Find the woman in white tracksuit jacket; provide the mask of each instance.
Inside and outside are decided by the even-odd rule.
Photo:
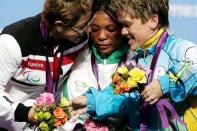
[[[55,0],[57,1],[50,0],[46,0],[43,12],[40,14],[33,17],[30,17],[7,26],[2,31],[0,37],[0,108],[0,127],[6,128],[12,131],[17,130],[21,131],[25,124],[32,121],[32,116],[28,117],[29,111],[36,97],[37,97],[42,93],[49,90],[53,92],[53,89],[45,88],[47,84],[46,81],[46,67],[50,67],[49,74],[52,74],[53,80],[56,84],[59,78],[59,85],[63,80],[65,75],[69,70],[71,66],[76,59],[80,52],[82,52],[87,42],[86,27],[91,13],[92,0],[79,0],[71,1]],[[46,66],[48,62],[50,66]],[[60,57],[62,62],[60,64]],[[79,28],[76,31],[75,28]],[[46,58],[47,55],[48,61]]]
[[[85,57],[80,60],[80,64],[71,72],[64,86],[63,95],[70,100],[85,93],[89,88],[94,88],[100,90],[102,90],[108,86],[111,82],[111,77],[113,73],[122,62],[125,62],[127,53],[129,46],[126,42],[124,37],[122,37],[120,32],[121,26],[118,24],[115,12],[110,10],[108,6],[109,0],[103,0],[93,6],[93,11],[95,11],[94,16],[90,24],[90,33],[89,47],[86,51]],[[65,124],[64,129],[69,131],[74,127],[76,123],[69,122]],[[78,121],[80,123],[84,123],[85,119],[83,120],[81,119],[85,117],[81,117]],[[122,122],[123,116],[116,119],[117,121]]]

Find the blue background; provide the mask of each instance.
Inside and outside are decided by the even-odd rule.
[[[197,43],[197,0],[169,0],[170,2],[170,29],[169,27],[170,32],[174,32],[176,36],[177,35],[181,37],[192,41],[196,43]],[[1,0],[0,5],[0,29],[1,29],[5,26],[11,23],[26,17],[35,15],[40,12],[41,12],[43,6],[44,0]]]
[[[176,35],[181,36],[181,37],[192,41],[196,43],[197,45],[197,0],[170,0],[170,31],[174,32],[175,34]]]
[[[27,17],[35,15],[42,11],[44,0],[0,0],[0,29],[1,29],[5,26],[9,24],[22,19]]]

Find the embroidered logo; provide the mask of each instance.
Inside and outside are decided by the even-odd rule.
[[[76,81],[75,82],[75,87],[76,87],[75,89],[77,92],[81,92],[82,93],[86,92],[89,87],[88,84],[84,83],[86,82],[82,82],[78,80]]]
[[[164,66],[159,66],[155,69],[154,78],[158,78],[158,77],[163,75],[166,74],[166,70]]]
[[[191,62],[193,64],[197,64],[196,52],[195,54],[196,50],[197,52],[197,47],[195,46],[188,48],[185,53],[186,61],[184,62],[188,63]]]
[[[40,78],[36,80],[37,79],[32,79],[30,73],[33,71],[27,71],[23,72],[23,75],[27,81],[38,82],[40,81]]]

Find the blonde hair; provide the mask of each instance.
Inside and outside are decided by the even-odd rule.
[[[82,14],[87,14],[85,13],[91,12],[92,5],[93,1],[91,0],[46,0],[44,6],[43,12],[42,13],[42,17],[44,21],[45,21],[48,26],[49,27],[53,26],[56,20],[60,20],[63,21],[66,27],[70,27],[76,24],[76,23],[79,19]]]
[[[129,14],[131,18],[134,18],[141,19],[141,20],[144,24],[152,15],[157,14],[159,18],[159,28],[164,27],[168,27],[169,25],[168,15],[169,9],[169,0],[112,0],[110,7],[114,10],[121,10],[125,11]]]

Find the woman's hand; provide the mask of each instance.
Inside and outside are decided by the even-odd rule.
[[[81,114],[85,113],[87,110],[87,97],[83,95],[78,97],[77,97],[71,100],[69,104],[73,109],[74,110],[70,113],[73,115],[72,120],[73,122],[77,120]]]
[[[32,107],[29,111],[28,115],[28,119],[30,123],[34,124],[38,124],[38,122],[34,117],[34,107]]]
[[[140,95],[144,100],[150,104],[154,104],[163,96],[162,89],[161,89],[159,81],[156,79],[154,79],[151,83],[146,86],[145,86],[144,90],[140,93]]]

